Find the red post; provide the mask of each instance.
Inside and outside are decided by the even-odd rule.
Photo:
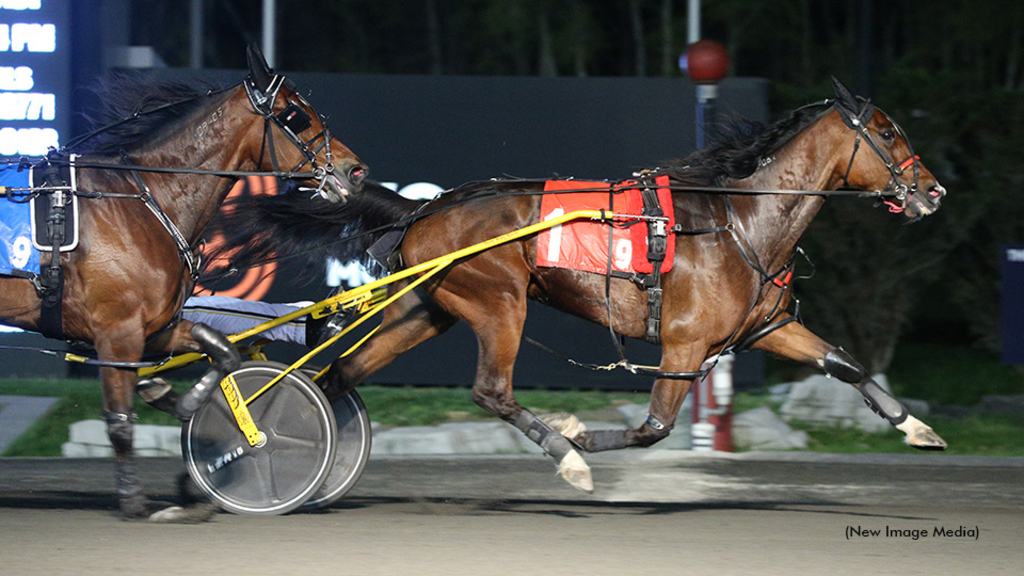
[[[716,367],[704,378],[695,381],[691,391],[693,398],[693,413],[691,433],[691,449],[733,452],[732,433],[732,356],[725,356],[720,358]]]

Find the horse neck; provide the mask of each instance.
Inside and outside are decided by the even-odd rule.
[[[837,189],[842,179],[843,140],[834,136],[837,131],[830,128],[828,119],[819,121],[805,129],[784,146],[769,156],[770,161],[746,178],[729,181],[728,186],[761,190],[797,190],[828,191]],[[824,203],[825,197],[814,195],[766,195],[733,197],[742,225],[758,253],[765,254],[777,268],[790,258],[798,242]]]
[[[256,122],[244,96],[237,90],[225,96],[219,96],[181,122],[168,137],[160,140],[159,146],[150,145],[130,153],[133,163],[143,166],[168,166],[192,169],[223,171],[252,170],[256,168],[253,158],[259,153],[250,143],[255,139],[257,147],[260,140],[254,131],[260,123]],[[189,241],[194,241],[214,216],[237,179],[185,173],[167,174],[142,174],[163,209]]]

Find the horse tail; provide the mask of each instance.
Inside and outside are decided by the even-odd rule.
[[[362,191],[351,195],[345,204],[334,204],[318,198],[310,198],[310,192],[293,187],[280,195],[244,197],[228,202],[212,226],[223,239],[207,256],[210,267],[244,269],[269,260],[298,259],[311,265],[322,264],[326,257],[332,257],[343,263],[355,261],[369,264],[366,249],[397,222],[414,212],[421,205],[420,201],[408,200],[376,182],[365,181]]]

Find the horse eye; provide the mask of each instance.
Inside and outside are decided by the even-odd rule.
[[[881,135],[882,139],[886,141],[887,142],[892,142],[894,139],[895,135],[893,131],[891,130],[884,130]]]

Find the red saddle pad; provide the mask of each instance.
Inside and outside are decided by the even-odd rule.
[[[647,226],[645,221],[627,218],[642,214],[643,202],[641,193],[634,180],[613,185],[607,182],[568,180],[551,180],[546,182],[544,190],[556,193],[542,195],[541,222],[577,210],[608,210],[616,215],[615,224],[588,220],[578,220],[550,228],[539,233],[537,250],[537,265],[543,267],[555,267],[605,274],[608,269],[609,228],[612,235],[612,269],[624,273],[652,273],[653,267],[647,256]],[[674,226],[675,222],[667,176],[656,177],[658,199],[664,213],[668,218],[668,227]],[[671,269],[675,250],[675,237],[670,232],[665,259],[660,272],[665,273]],[[586,189],[588,192],[565,192],[563,191]]]

